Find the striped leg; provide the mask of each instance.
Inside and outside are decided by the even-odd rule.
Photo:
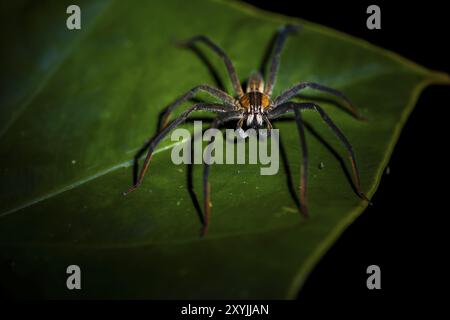
[[[158,131],[159,131],[165,128],[169,122],[169,118],[174,109],[182,103],[194,97],[198,92],[203,91],[208,93],[217,98],[221,100],[224,104],[230,111],[234,110],[235,103],[235,99],[223,91],[206,84],[204,84],[195,87],[180,97],[173,103],[166,108],[161,116],[161,120],[159,124]]]
[[[363,116],[360,115],[356,108],[348,97],[347,97],[341,92],[335,89],[327,87],[317,83],[309,82],[301,82],[288,89],[282,93],[275,99],[274,104],[276,106],[285,103],[295,96],[300,90],[307,88],[311,88],[320,91],[324,92],[329,93],[340,98],[346,102],[346,106],[348,111],[357,119],[366,120]]]
[[[303,122],[301,114],[301,111],[295,108],[294,110],[295,114],[295,118],[298,130],[300,141],[300,145],[302,153],[302,162],[300,168],[299,196],[300,206],[301,210],[305,217],[309,217],[309,212],[308,212],[306,196],[307,189],[308,167],[308,153]]]
[[[319,113],[322,118],[325,122],[332,130],[338,138],[343,144],[347,151],[348,152],[351,163],[354,179],[354,184],[358,194],[363,200],[370,201],[364,194],[361,189],[360,176],[355,157],[353,149],[351,145],[345,136],[329,117],[321,107],[314,103],[301,103],[287,102],[289,103],[282,104],[274,108],[269,115],[269,118],[272,119],[276,118],[286,113],[294,111],[296,109],[300,111],[303,110],[313,110]]]
[[[225,64],[233,86],[236,94],[238,97],[242,97],[244,93],[238,77],[230,58],[227,55],[222,49],[207,37],[203,35],[197,35],[186,41],[180,42],[181,45],[188,46],[192,46],[196,42],[202,42],[206,45],[222,58]]]
[[[283,48],[288,34],[297,32],[299,28],[298,26],[291,25],[287,25],[282,28],[279,31],[277,38],[275,42],[274,47],[271,64],[267,81],[264,92],[265,94],[270,96],[272,92],[275,85],[277,75],[280,63],[280,58],[281,52]]]
[[[123,194],[126,195],[130,193],[139,187],[142,182],[146,172],[149,166],[152,156],[154,150],[161,140],[173,129],[185,121],[192,112],[200,110],[222,113],[223,112],[227,112],[228,110],[225,106],[218,104],[197,104],[191,107],[161,131],[151,140],[146,158],[142,169],[137,180],[132,187],[131,187]]]
[[[203,224],[201,232],[201,236],[205,236],[207,234],[210,220],[211,210],[211,198],[210,200],[211,189],[209,181],[209,171],[210,167],[209,162],[210,159],[206,159],[208,160],[204,162],[203,173],[203,197],[204,215]],[[233,113],[228,113],[225,115],[218,116],[214,121],[211,126],[211,128],[218,128],[226,122],[232,120],[239,119],[243,116],[241,112],[235,112]],[[211,143],[207,147],[210,148],[214,142],[214,135],[211,139]],[[210,151],[205,154],[210,155]]]

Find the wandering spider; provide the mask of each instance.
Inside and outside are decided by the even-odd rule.
[[[261,74],[257,71],[251,74],[248,81],[246,92],[244,92],[236,72],[230,59],[222,49],[204,35],[198,35],[182,43],[186,46],[192,46],[198,42],[202,42],[223,59],[232,83],[237,99],[224,91],[205,84],[194,87],[166,108],[162,114],[160,125],[160,130],[148,144],[148,152],[145,159],[144,164],[134,185],[123,194],[125,195],[135,190],[142,182],[151,160],[153,152],[160,141],[173,129],[187,120],[188,116],[195,111],[211,111],[219,114],[212,122],[211,128],[218,128],[226,122],[237,119],[237,128],[241,129],[245,121],[247,127],[260,128],[265,124],[268,129],[272,129],[271,120],[290,112],[294,112],[300,138],[300,144],[302,152],[302,158],[299,189],[299,208],[302,214],[307,217],[308,213],[306,202],[308,156],[303,123],[300,111],[305,110],[315,110],[333,131],[345,147],[349,155],[352,167],[355,188],[361,198],[368,200],[361,190],[359,173],[352,147],[346,138],[321,107],[312,102],[299,103],[289,101],[305,88],[310,88],[329,93],[342,99],[346,102],[350,113],[358,119],[362,119],[349,99],[340,91],[312,82],[301,82],[284,91],[276,99],[271,99],[271,94],[274,87],[280,62],[280,55],[288,34],[297,32],[298,27],[291,25],[286,25],[280,29],[275,40],[268,77],[266,85]],[[222,103],[202,103],[194,104],[168,125],[169,118],[174,109],[184,102],[193,98],[200,91],[206,92],[222,101]],[[208,180],[209,172],[209,165],[204,161],[203,184],[203,201],[204,213],[202,231],[202,235],[206,234],[210,219],[210,185]]]

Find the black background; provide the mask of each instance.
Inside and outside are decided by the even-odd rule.
[[[447,170],[442,151],[447,145],[447,121],[445,117],[450,107],[450,88],[446,86],[432,86],[424,90],[401,135],[390,161],[390,173],[384,175],[370,207],[350,226],[315,268],[298,297],[299,303],[305,306],[317,305],[332,301],[349,303],[348,308],[356,302],[364,302],[376,308],[389,304],[418,302],[421,306],[427,298],[437,294],[436,289],[444,286],[445,274],[438,257],[446,255],[449,249],[437,248],[448,242],[443,219],[448,212],[445,190],[441,183]],[[384,48],[388,49],[431,69],[450,72],[449,60],[450,52],[443,44],[449,40],[448,13],[440,2],[430,1],[387,2],[373,1],[361,1],[357,3],[338,1],[265,1],[249,0],[252,5],[268,10],[322,24],[361,38]],[[371,263],[381,267],[381,290],[368,290],[365,283],[367,278],[366,269]],[[366,29],[367,6],[377,4],[381,10],[381,30]]]

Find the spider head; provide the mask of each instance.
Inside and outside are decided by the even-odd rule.
[[[252,91],[246,93],[239,101],[242,108],[245,109],[244,117],[245,117],[247,127],[251,127],[255,129],[262,127],[265,121],[266,113],[266,109],[270,104],[270,98],[266,95],[260,92],[256,91]]]

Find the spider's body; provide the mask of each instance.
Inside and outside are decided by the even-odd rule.
[[[300,138],[300,144],[303,156],[301,166],[301,174],[299,190],[299,197],[296,201],[302,213],[307,217],[306,195],[308,158],[304,130],[304,126],[300,111],[307,110],[316,111],[344,145],[350,157],[354,178],[354,184],[359,196],[367,200],[361,190],[359,174],[352,146],[350,144],[343,134],[320,106],[313,102],[299,103],[289,101],[296,96],[301,89],[310,88],[329,93],[343,99],[347,104],[350,113],[360,119],[359,115],[349,99],[339,91],[317,83],[309,82],[301,82],[284,91],[273,100],[271,96],[279,67],[280,55],[288,34],[296,32],[298,28],[291,25],[287,25],[279,30],[278,36],[275,41],[272,59],[266,83],[260,73],[254,73],[249,77],[246,92],[242,90],[241,84],[231,61],[222,49],[205,36],[195,36],[186,42],[187,47],[201,41],[223,59],[235,91],[235,96],[230,95],[224,91],[205,84],[196,86],[167,107],[163,113],[159,131],[156,135],[145,147],[148,151],[143,167],[135,183],[125,194],[132,192],[140,185],[149,166],[153,152],[160,141],[173,129],[185,121],[192,112],[203,110],[219,113],[210,127],[217,128],[224,123],[233,120],[237,120],[237,125],[239,130],[244,124],[248,127],[259,128],[266,125],[268,129],[272,129],[271,121],[287,113],[295,113],[295,118]],[[192,106],[169,124],[168,120],[173,110],[184,102],[194,97],[200,91],[205,91],[219,99],[223,103],[200,103]],[[203,194],[204,216],[202,234],[206,234],[209,223],[210,211],[210,186],[208,181],[209,171],[209,166],[205,161],[203,177]],[[136,165],[140,156],[135,156]]]
[[[265,121],[270,128],[270,124],[267,119],[267,110],[271,104],[270,97],[263,92],[264,88],[264,82],[260,73],[253,73],[250,77],[246,92],[239,100],[239,107],[245,110],[243,117],[240,121],[245,121],[248,127],[258,128],[263,126],[263,121]]]

